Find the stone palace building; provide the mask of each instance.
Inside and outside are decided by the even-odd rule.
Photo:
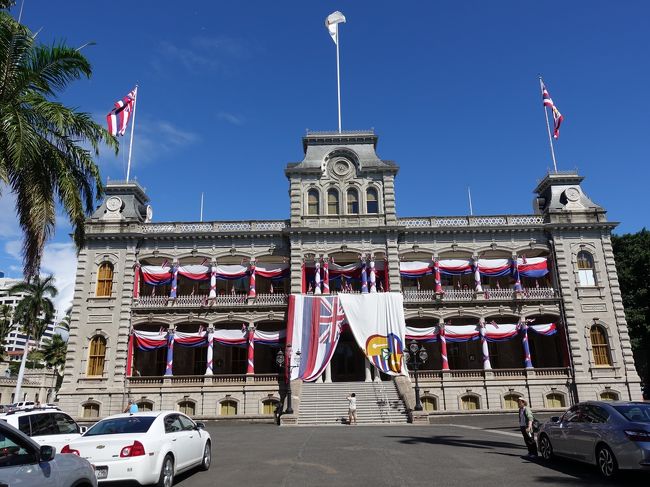
[[[272,417],[278,402],[286,400],[285,374],[276,365],[276,354],[284,347],[289,293],[401,292],[409,342],[416,339],[428,352],[418,376],[424,413],[515,409],[517,397],[524,396],[535,410],[564,408],[577,401],[595,399],[640,399],[640,382],[634,366],[611,243],[611,233],[617,224],[607,221],[606,211],[587,196],[581,185],[583,178],[574,172],[549,173],[536,185],[532,214],[519,215],[398,217],[394,182],[399,166],[376,155],[377,137],[372,131],[352,132],[310,132],[303,138],[304,160],[286,165],[290,199],[289,219],[272,221],[154,222],[146,191],[136,182],[110,182],[106,189],[106,199],[86,223],[87,244],[79,254],[67,363],[59,400],[62,407],[76,417],[90,419],[121,412],[128,397],[135,399],[142,409],[177,409],[197,417]],[[315,384],[291,383],[295,422],[308,417],[311,409],[344,393],[352,382],[360,390],[369,383],[378,398],[369,409],[392,407],[413,418],[414,398],[412,382],[377,375],[345,328],[329,367]],[[401,405],[380,400],[394,393]],[[308,391],[319,400],[300,399]]]

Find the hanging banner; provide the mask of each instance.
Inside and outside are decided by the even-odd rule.
[[[339,300],[339,296],[312,296],[291,294],[289,300],[286,354],[290,369],[290,380],[301,379],[305,381],[312,381],[318,378],[323,372],[331,359],[339,339],[344,316]]]
[[[406,327],[403,312],[403,299],[401,293],[387,293],[349,294],[339,294],[344,314],[357,343],[364,352],[367,358],[380,370],[389,375],[399,375],[404,373],[403,360],[403,353]]]

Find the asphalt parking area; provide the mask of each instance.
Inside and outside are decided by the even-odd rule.
[[[615,482],[602,482],[595,468],[570,461],[557,460],[547,465],[543,460],[530,461],[522,457],[527,453],[520,435],[510,417],[493,418],[478,422],[464,418],[444,417],[435,425],[299,427],[279,427],[269,424],[209,423],[208,428],[213,438],[213,463],[210,472],[193,472],[179,476],[176,484],[183,487],[224,485],[337,486],[357,486],[361,484],[385,486],[477,485],[502,487],[504,483],[519,485],[648,485],[650,474],[644,473],[625,474]]]

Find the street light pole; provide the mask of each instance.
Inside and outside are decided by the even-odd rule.
[[[414,410],[419,412],[423,410],[420,398],[420,391],[418,379],[418,368],[420,364],[424,364],[428,357],[428,355],[424,346],[420,346],[417,342],[414,341],[409,344],[409,351],[404,352],[406,362],[408,367],[413,367],[415,382],[415,403]]]
[[[291,345],[287,345],[287,357],[288,365],[285,361],[285,354],[281,349],[276,356],[276,363],[281,369],[286,368],[288,372],[286,379],[287,389],[287,408],[285,412],[287,414],[293,414],[294,412],[292,406],[291,377],[291,373],[293,368],[299,367],[300,357],[301,352],[297,351],[295,354],[296,358],[295,359],[296,364],[292,364]]]

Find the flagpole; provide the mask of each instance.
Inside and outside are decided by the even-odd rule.
[[[470,216],[473,216],[473,207],[472,203],[471,190],[469,186],[467,188],[468,194],[469,206],[470,212]]]
[[[546,105],[543,105],[545,115],[547,130],[552,158],[554,169],[554,171],[557,175],[557,167],[556,160],[554,152],[554,148],[551,134],[549,121],[547,109]],[[543,95],[543,81],[541,76],[539,76],[540,88]]]
[[[201,196],[200,214],[200,222],[203,222],[203,216],[204,198],[204,194],[202,191]]]
[[[338,132],[341,133],[341,103],[340,80],[340,71],[339,48],[339,24],[336,24],[336,45],[337,67],[337,83],[338,105]]]
[[[129,181],[131,164],[132,148],[133,139],[135,122],[136,113],[137,99],[138,85],[136,85],[135,90],[133,106],[133,118],[131,122],[131,129],[130,138],[129,151],[127,169],[126,180],[127,184]]]

